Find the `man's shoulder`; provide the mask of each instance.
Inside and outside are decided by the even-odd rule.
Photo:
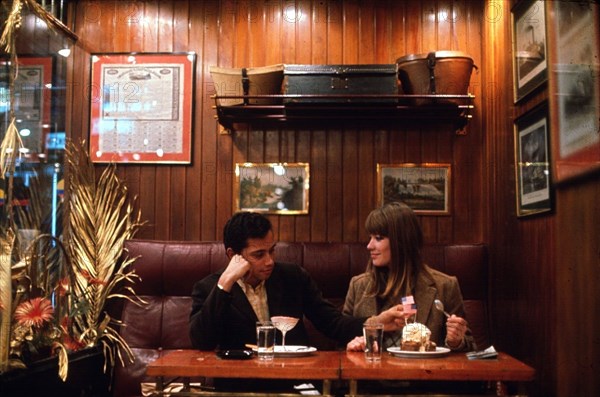
[[[195,286],[210,285],[216,284],[222,272],[223,271],[219,271],[219,272],[212,273],[197,281],[196,280]]]

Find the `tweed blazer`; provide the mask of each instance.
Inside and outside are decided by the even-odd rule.
[[[193,300],[190,318],[190,337],[193,347],[201,350],[224,349],[242,349],[247,344],[255,344],[257,316],[242,289],[236,282],[229,293],[216,287],[221,273],[215,273],[194,284],[192,295]],[[294,264],[276,263],[272,273],[265,283],[269,312],[270,316],[282,315],[296,317],[302,319],[305,315],[318,330],[330,337],[337,340],[344,345],[355,336],[362,334],[362,325],[365,319],[344,315],[331,303],[322,297],[322,293],[304,268]],[[309,345],[308,334],[302,320],[286,334],[286,343],[293,344]]]
[[[465,318],[465,313],[462,295],[457,278],[425,266],[426,270],[431,274],[432,280],[424,274],[418,274],[414,295],[417,310],[416,321],[425,324],[432,332],[431,339],[439,346],[445,346],[446,330],[446,319],[443,313],[434,307],[434,300],[438,299],[442,301],[447,312]],[[367,294],[373,282],[372,277],[365,272],[351,279],[343,310],[344,314],[360,317],[366,317],[378,314],[376,298]],[[399,346],[401,338],[401,330],[385,334],[385,346]],[[473,336],[468,331],[463,343],[456,350],[466,351],[475,350],[476,348]],[[378,311],[382,311],[400,303],[400,298],[396,300],[388,299]]]

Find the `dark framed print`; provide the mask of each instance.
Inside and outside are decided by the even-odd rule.
[[[127,54],[91,54],[90,131],[90,153],[93,162],[105,163],[109,162],[122,163],[181,163],[186,164],[191,162],[192,112],[194,85],[195,53],[131,53]]]
[[[236,163],[235,168],[234,191],[234,211],[241,211],[241,210],[283,215],[293,215],[308,214],[309,207],[310,168],[308,163]]]
[[[432,163],[415,164],[410,162],[401,164],[377,164],[377,197],[379,206],[390,202],[399,201],[411,207],[415,213],[425,215],[450,215],[450,182],[451,168],[450,164]]]
[[[551,211],[551,184],[550,171],[549,148],[548,140],[549,136],[548,108],[547,103],[543,103],[517,119],[514,124],[515,144],[516,200],[516,212],[519,217]]]
[[[569,2],[565,1],[554,1],[549,21],[550,53],[552,62],[549,85],[550,112],[551,118],[553,178],[555,183],[560,183],[600,171],[600,8],[599,2],[589,1]]]
[[[538,0],[519,0],[511,10],[512,22],[513,62],[514,101],[517,102],[548,80],[546,24],[546,1]]]

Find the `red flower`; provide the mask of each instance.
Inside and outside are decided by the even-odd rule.
[[[84,270],[82,270],[81,273],[86,280],[87,280],[89,284],[94,285],[105,285],[108,283],[107,282],[103,280],[98,278],[94,278],[88,271]]]
[[[38,297],[22,303],[15,309],[15,318],[20,325],[38,327],[42,326],[45,322],[49,322],[53,317],[54,310],[51,303],[48,299]]]
[[[62,338],[62,342],[66,349],[70,351],[77,351],[84,347],[85,346],[83,342],[78,341],[67,334],[64,334]]]
[[[84,343],[81,342],[73,338],[69,333],[72,321],[67,317],[69,316],[64,316],[61,322],[60,326],[62,330],[62,342],[66,349],[72,351],[76,351],[84,347]]]
[[[68,277],[66,277],[60,280],[59,281],[56,290],[59,296],[66,296],[69,291],[70,285],[70,281]]]

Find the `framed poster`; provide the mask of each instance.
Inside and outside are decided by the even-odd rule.
[[[552,64],[549,84],[550,111],[551,119],[553,178],[557,184],[600,171],[600,6],[597,2],[589,1],[576,2],[554,1],[549,26],[549,36],[552,38],[550,52]]]
[[[517,102],[542,84],[547,81],[548,74],[547,69],[547,49],[545,0],[521,0],[511,10],[512,22],[513,62],[514,102]]]
[[[24,148],[29,154],[42,153],[51,125],[52,87],[52,79],[54,59],[50,56],[22,56],[17,57],[18,67],[16,77],[13,83],[14,94],[9,92],[11,87],[8,86],[9,78],[8,74],[12,72],[9,66],[9,58],[0,58],[0,113],[7,114],[11,104],[9,98],[13,97],[14,114],[17,121],[17,125]]]
[[[132,53],[128,54],[91,54],[90,131],[90,154],[93,162],[138,163],[181,163],[186,164],[191,162],[192,111],[194,85],[195,53]]]
[[[450,181],[451,168],[450,164],[427,163],[422,164],[405,163],[401,164],[377,164],[377,196],[379,206],[394,201],[400,201],[411,207],[416,214],[433,215],[449,215]]]
[[[551,211],[551,186],[549,152],[548,137],[549,139],[548,105],[544,103],[515,120],[514,126],[515,142],[516,204],[516,212],[518,217]]]
[[[254,211],[272,214],[289,215],[308,214],[309,210],[310,167],[308,163],[236,163],[235,168],[234,191],[234,211]]]

